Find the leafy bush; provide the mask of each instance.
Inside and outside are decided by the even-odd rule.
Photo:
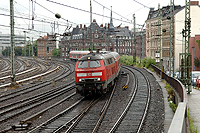
[[[165,87],[169,95],[172,94],[173,94],[173,88],[169,85],[171,84],[167,84]]]
[[[172,102],[170,102],[169,105],[172,109],[174,113],[175,113],[175,112],[177,108],[176,104],[175,104]]]
[[[60,55],[60,49],[58,48],[57,50],[56,48],[52,50],[52,56],[55,57],[59,57]]]
[[[146,62],[146,63],[145,67],[147,68],[151,68],[150,67],[151,64],[155,65],[156,63],[155,59],[149,58],[148,58]]]
[[[155,59],[149,58],[139,59],[141,58],[136,57],[136,64],[135,62],[134,66],[141,67],[145,67],[149,69],[150,68],[150,64],[156,65],[154,64],[156,64]],[[121,64],[126,65],[132,65],[133,63],[133,56],[123,55],[121,57]]]
[[[198,126],[194,125],[193,122],[194,121],[191,117],[190,112],[190,108],[188,108],[188,118],[190,130],[191,133],[197,133],[198,131]]]
[[[133,63],[133,56],[123,55],[119,58],[121,59],[121,64],[126,65],[132,65]]]
[[[198,58],[197,56],[194,60],[194,64],[197,68],[200,64],[200,57]]]

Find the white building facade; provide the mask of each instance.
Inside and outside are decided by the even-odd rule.
[[[2,51],[5,49],[7,48],[5,47],[11,47],[10,39],[10,37],[11,39],[10,34],[2,34],[0,31],[0,56],[2,55]],[[15,45],[16,46],[18,46],[23,47],[24,45],[24,37],[19,35],[15,35],[15,41],[14,39]]]
[[[185,52],[185,42],[183,37],[181,33],[182,33],[182,31],[185,27],[185,8],[184,8],[175,15],[175,69],[178,69],[179,67],[179,53],[181,53]],[[196,33],[197,34],[200,34],[200,9],[199,2],[193,2],[191,1],[190,11],[191,23],[191,37],[194,37]]]
[[[174,31],[175,55],[175,60],[174,62],[175,70],[179,70],[179,54],[185,52],[185,43],[184,38],[182,34],[182,30],[185,29],[185,9],[186,8],[177,6],[177,10],[175,10],[174,21]],[[155,27],[158,21],[158,10],[151,10],[149,13],[148,19],[146,21],[146,49],[147,57],[150,57],[155,58],[157,47],[157,41],[158,27]],[[161,59],[163,59],[163,65],[165,69],[169,68],[169,64],[170,36],[170,20],[167,20],[167,16],[170,16],[169,7],[167,6],[168,7],[164,7],[161,9],[162,15],[161,21]],[[200,13],[199,15],[200,9],[199,2],[197,1],[191,1],[190,11],[191,25],[191,37],[195,37],[195,34],[200,34]],[[162,32],[163,29],[165,29],[166,33]],[[167,14],[165,16],[164,12],[165,13]]]

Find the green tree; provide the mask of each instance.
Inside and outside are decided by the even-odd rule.
[[[119,58],[121,59],[121,64],[126,65],[132,65],[133,63],[133,56],[123,55]]]
[[[151,64],[155,65],[156,63],[155,59],[151,58],[147,58],[141,59],[137,57],[136,58],[136,64],[135,62],[134,66],[141,67],[145,67],[149,69]],[[123,55],[119,58],[121,59],[121,64],[126,65],[132,65],[133,63],[133,56]]]
[[[33,45],[33,50],[35,51],[33,51],[35,56],[37,56],[37,48],[38,50],[37,45],[37,41],[35,41]]]
[[[26,44],[23,49],[22,52],[22,56],[29,56],[29,46],[31,44]],[[30,51],[30,54],[32,52]],[[31,47],[30,48],[31,51]]]
[[[7,48],[3,50],[2,53],[4,56],[9,56],[11,53],[11,47],[5,47]]]
[[[17,46],[19,47],[15,47],[15,56],[21,56],[22,54],[22,47]]]
[[[200,39],[195,41],[199,44],[198,45],[200,51]]]
[[[200,64],[200,60],[197,56],[194,60],[194,64],[197,68]]]
[[[55,57],[59,57],[60,55],[60,49],[59,48],[57,49],[53,49],[52,52],[52,56]]]
[[[28,45],[24,46],[23,50],[22,51],[22,56],[25,56],[25,50],[26,52],[26,56],[29,56],[29,45],[30,45],[30,56],[32,56],[32,44],[26,44]],[[37,41],[33,42],[33,53],[36,57],[37,55]]]

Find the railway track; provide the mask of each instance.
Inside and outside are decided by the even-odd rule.
[[[27,69],[26,71],[19,72],[21,73],[16,73],[16,81],[19,83],[25,82],[36,79],[37,78],[41,78],[42,75],[44,78],[44,75],[49,74],[49,75],[58,68],[55,63],[52,63],[54,62],[48,64],[48,67],[45,62],[34,60],[31,59],[29,63],[31,64],[33,64],[28,67],[31,69]],[[4,88],[10,85],[10,73],[9,75],[4,77],[0,78],[0,80],[4,81],[4,84],[1,84],[0,88]],[[37,65],[37,68],[36,65],[32,65],[34,64],[38,64]],[[30,68],[32,67],[34,67],[34,68]]]
[[[130,131],[139,133],[140,131],[146,116],[148,109],[149,106],[151,89],[150,84],[148,79],[143,72],[138,69],[130,67],[125,66],[123,67],[129,70],[134,74],[135,74],[136,82],[136,88],[131,98],[123,112],[115,124],[109,132],[126,132],[127,128],[128,127],[129,127],[128,130]]]
[[[0,132],[16,132],[20,131],[21,133],[26,132],[33,133],[44,132],[55,132],[53,133],[62,132],[101,132],[140,132],[144,130],[143,127],[149,106],[151,98],[151,87],[147,77],[144,70],[139,69],[127,66],[122,67],[123,72],[117,81],[115,87],[110,89],[110,91],[98,99],[86,99],[75,93],[73,78],[72,76],[74,71],[74,64],[69,65],[69,62],[63,61],[64,62],[57,61],[53,62],[62,68],[62,72],[52,74],[48,77],[55,77],[53,78],[47,78],[41,82],[36,83],[14,92],[6,94],[0,97],[0,101],[2,104],[0,107],[0,116],[6,115],[6,117],[0,117],[0,126],[4,126],[3,121],[11,121],[12,125],[3,129],[1,128]],[[52,87],[52,80],[53,80],[61,85],[59,86],[48,89],[48,88]],[[45,88],[46,91],[40,92],[40,88]],[[52,64],[47,61],[42,63],[50,65]],[[65,83],[72,81],[70,86]],[[12,100],[17,97],[22,100]],[[6,104],[6,101],[11,101],[11,104]],[[70,88],[70,90],[66,89]]]
[[[134,81],[135,79],[134,83],[133,81],[129,79],[129,73],[128,75],[124,74],[122,74],[127,76],[123,77],[120,78],[124,78],[124,85],[126,85],[130,87],[129,89],[133,89],[130,98],[127,103],[124,107],[124,109],[120,111],[122,113],[120,114],[116,114],[118,117],[109,122],[113,124],[106,124],[106,130],[105,127],[105,122],[103,122],[108,120],[107,115],[109,115],[112,113],[110,111],[114,109],[112,106],[113,106],[114,102],[117,98],[115,93],[116,89],[121,90],[123,90],[122,89],[118,87],[114,87],[111,92],[110,92],[93,103],[92,106],[89,103],[87,106],[82,112],[80,108],[80,107],[75,108],[74,110],[79,110],[80,113],[77,113],[78,112],[72,110],[70,114],[69,112],[69,108],[71,111],[72,107],[70,107],[66,110],[60,114],[55,116],[39,126],[36,127],[29,131],[29,133],[36,132],[51,132],[55,133],[60,132],[95,132],[126,132],[125,129],[123,130],[120,128],[123,126],[123,122],[126,121],[125,123],[130,125],[132,121],[127,121],[127,118],[131,118],[130,117],[129,111],[130,112],[134,111],[134,106],[138,106],[138,101],[141,104],[145,104],[141,108],[137,107],[137,110],[135,110],[136,116],[139,119],[136,119],[134,123],[136,124],[133,131],[137,130],[137,132],[139,132],[145,117],[148,106],[150,94],[150,91],[148,82],[147,77],[145,80],[141,81],[138,82],[138,77],[144,76],[139,71],[140,70],[131,70],[132,68],[125,67],[126,70],[132,72],[131,76],[135,76]],[[143,86],[141,87],[146,88],[147,93],[145,97],[144,90],[140,88],[140,82],[143,82]],[[138,110],[142,111],[141,112],[140,115],[138,114]],[[145,87],[144,87],[144,81],[147,82]],[[136,76],[135,73],[137,73],[138,76]],[[81,101],[77,101],[78,104]],[[74,109],[74,105],[72,105],[73,107]],[[107,126],[110,125],[112,126]]]
[[[2,66],[0,70],[2,70],[0,72],[0,76],[4,76],[6,73],[10,72],[10,64],[9,66],[10,62],[7,58],[1,58],[2,63],[3,62]]]
[[[36,108],[40,107],[47,103],[52,103],[48,101],[58,101],[58,97],[62,97],[71,90],[74,90],[74,81],[71,81],[70,83],[70,90],[66,88],[69,84],[59,85],[57,88],[56,86],[52,88],[52,81],[57,82],[66,78],[71,74],[72,74],[74,69],[73,65],[71,66],[65,64],[65,65],[61,66],[58,72],[48,75],[52,78],[47,78],[47,80],[30,85],[12,92],[0,96],[1,105],[0,106],[0,117],[1,115],[0,121],[0,125],[5,125],[6,122],[10,123],[14,123],[11,125],[17,125],[16,120],[14,119],[24,118],[22,117],[25,112],[25,114],[32,111],[33,110],[37,110]],[[1,127],[2,132],[4,132],[3,130],[10,130],[14,128],[17,129],[16,127],[17,127],[9,125],[11,126],[9,127],[2,126]],[[19,100],[14,100],[16,99],[21,99]],[[47,88],[51,87],[51,89]],[[2,129],[2,127],[4,127],[4,129]],[[48,106],[45,107],[48,108]],[[22,122],[21,119],[20,122]],[[26,124],[26,122],[23,123]],[[62,99],[64,98],[59,98]]]
[[[150,96],[150,87],[147,79],[143,80],[140,79],[144,79],[144,75],[139,70],[131,69],[133,68],[124,67],[124,69],[129,69],[125,71],[131,75],[131,76],[120,77],[125,79],[123,79],[123,84],[129,86],[128,89],[130,90],[123,90],[121,85],[115,85],[118,86],[114,91],[116,92],[111,93],[109,100],[105,100],[105,99],[98,102],[90,111],[85,117],[83,117],[74,129],[69,132],[81,132],[81,131],[88,132],[125,132],[130,131],[135,132],[139,132],[143,123],[148,107]],[[120,93],[126,93],[126,99],[123,100],[125,101],[119,101],[120,95],[117,95]],[[63,132],[68,132],[70,131],[68,130],[67,130]],[[134,76],[134,78],[130,79],[129,78]]]

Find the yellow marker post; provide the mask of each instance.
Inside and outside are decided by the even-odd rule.
[[[128,87],[129,86],[125,85],[121,88],[124,90],[126,90]]]

